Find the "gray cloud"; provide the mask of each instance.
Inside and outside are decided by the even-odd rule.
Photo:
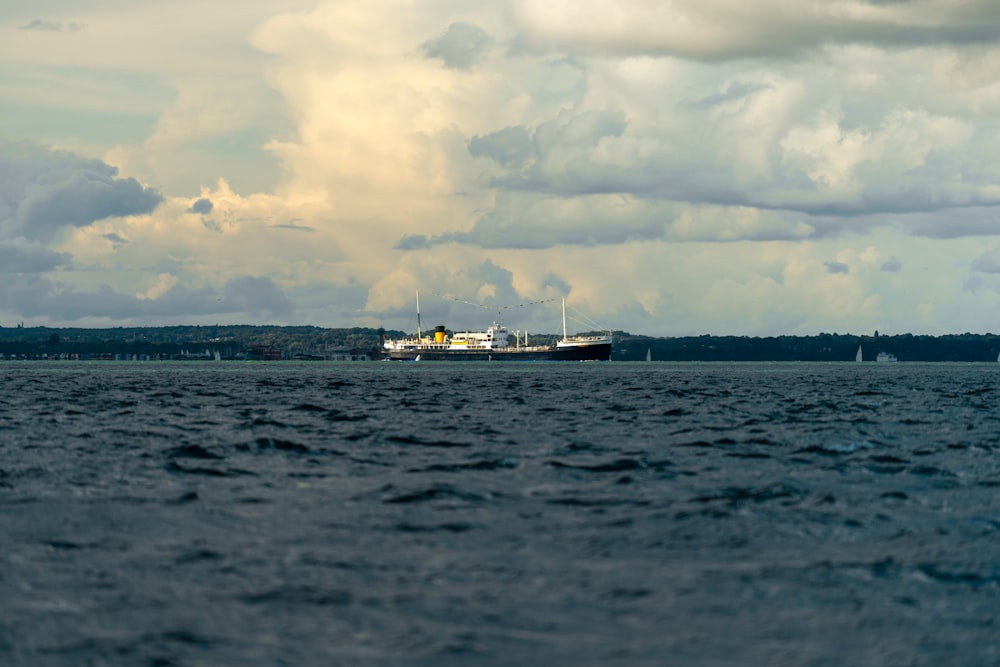
[[[846,263],[832,261],[834,262],[825,262],[824,264],[827,268],[827,272],[833,274],[849,274],[849,267]]]
[[[562,294],[568,294],[571,290],[572,286],[569,282],[550,272],[541,283],[541,287],[544,288],[552,287]]]
[[[85,24],[73,22],[65,23],[59,21],[55,21],[40,19],[36,19],[18,28],[19,30],[30,31],[57,32],[77,32],[85,28]]]
[[[895,256],[884,262],[881,266],[881,271],[888,272],[899,272],[902,268],[902,264]]]
[[[414,250],[425,249],[431,247],[435,241],[425,235],[418,235],[405,235],[395,244],[394,249],[399,250]]]
[[[557,246],[585,246],[616,245],[632,241],[661,239],[667,236],[667,224],[657,210],[642,206],[626,207],[616,212],[609,205],[607,197],[594,197],[571,203],[556,199],[533,202],[503,198],[493,210],[480,217],[469,231],[449,232],[434,236],[410,235],[402,237],[395,247],[399,250],[420,250],[447,243],[468,244],[491,249],[542,249]]]
[[[280,229],[311,233],[315,233],[316,229],[311,226],[298,224],[295,220],[290,222],[271,225],[268,227],[271,229]]]
[[[972,261],[971,270],[975,272],[994,274],[1000,274],[1000,260],[995,252],[987,252]]]
[[[188,210],[188,212],[205,215],[210,214],[214,207],[213,202],[207,198],[200,198],[192,204],[192,205]]]
[[[737,101],[750,97],[754,94],[772,88],[767,85],[757,83],[741,82],[733,82],[726,85],[723,91],[691,101],[682,104],[682,106],[695,110],[701,110],[710,109],[726,103]]]
[[[0,282],[0,300],[7,310],[18,313],[23,317],[50,317],[58,321],[73,321],[88,316],[116,318],[135,313],[138,309],[136,297],[114,292],[109,286],[103,286],[94,292],[83,292],[63,283],[57,282],[36,274],[18,274]]]
[[[223,299],[228,305],[228,309],[266,317],[284,317],[290,315],[293,309],[291,301],[273,281],[267,277],[246,276],[228,281],[223,291]]]
[[[33,273],[42,273],[70,265],[72,259],[70,255],[49,250],[39,244],[23,238],[19,238],[8,241],[0,241],[0,274]]]
[[[542,223],[532,219],[524,220],[504,220],[498,223],[494,216],[486,216],[478,221],[472,231],[446,233],[432,237],[417,235],[403,237],[395,247],[401,250],[417,250],[448,243],[471,244],[490,249],[543,249],[561,245],[591,247],[605,245],[617,245],[633,241],[661,239],[665,236],[664,222],[653,220],[644,222],[638,221],[631,225],[603,223],[599,221],[581,221],[573,225],[558,225]]]
[[[68,227],[83,227],[105,218],[149,213],[161,203],[162,197],[156,191],[144,187],[133,178],[117,178],[117,169],[100,161],[87,159],[69,153],[53,151],[22,143],[0,144],[0,238],[22,237],[40,241],[50,240],[62,229]]]
[[[986,214],[1000,204],[993,187],[994,171],[989,165],[971,161],[965,148],[970,143],[991,144],[991,139],[978,129],[962,140],[951,138],[945,150],[919,149],[924,153],[916,164],[887,164],[881,160],[857,160],[846,177],[857,187],[823,187],[812,180],[809,163],[789,159],[779,144],[762,145],[760,175],[749,176],[737,152],[717,149],[705,136],[733,133],[724,123],[730,114],[726,107],[742,108],[767,102],[774,93],[771,85],[735,82],[723,86],[720,93],[677,104],[692,123],[682,135],[640,123],[632,128],[625,113],[606,109],[574,113],[564,112],[532,129],[520,125],[470,139],[467,147],[471,156],[491,158],[503,171],[490,177],[489,186],[508,193],[540,194],[571,200],[585,195],[616,194],[646,201],[758,209],[771,222],[741,230],[726,229],[701,235],[701,240],[788,240],[828,237],[847,232],[865,233],[877,225],[892,224],[885,214],[905,214],[907,227],[912,233],[948,237],[997,232],[997,226]],[[537,216],[516,219],[499,210],[483,215],[470,231],[457,231],[433,237],[411,235],[400,238],[396,249],[419,250],[440,243],[468,243],[490,248],[543,248],[562,244],[591,245],[667,237],[665,217],[599,218],[585,209],[576,224]],[[905,135],[936,128],[931,116],[919,115],[868,119],[873,125],[859,130],[868,142],[895,146]],[[946,126],[959,137],[966,126],[947,119]],[[805,160],[816,159],[804,149],[795,155]],[[720,114],[704,114],[705,109],[719,107]],[[941,221],[940,211],[949,211],[949,222]],[[787,214],[805,214],[794,221]]]
[[[678,0],[668,3],[635,3],[627,15],[616,14],[612,21],[603,10],[571,15],[526,11],[526,41],[541,49],[553,43],[576,54],[596,56],[669,56],[713,62],[754,58],[786,59],[833,45],[861,44],[887,48],[912,48],[941,45],[974,45],[1000,42],[1000,18],[992,0],[972,0],[959,4],[942,0],[926,0],[920,3],[862,0],[873,9],[865,12],[843,12],[840,3],[825,3],[817,8],[807,3],[790,3],[779,0],[762,0],[752,3],[708,3],[695,0]]]
[[[473,137],[469,142],[469,153],[475,157],[488,157],[504,167],[517,168],[527,163],[532,153],[532,143],[530,133],[522,126],[508,127],[488,135]]]
[[[536,298],[527,300],[513,286],[513,272],[489,260],[479,264],[459,269],[456,274],[449,270],[438,275],[425,275],[429,284],[438,284],[452,286],[451,290],[441,294],[421,292],[420,298],[421,312],[425,326],[443,325],[455,328],[471,327],[476,328],[487,325],[498,317],[510,324],[517,322],[519,327],[530,326],[529,321],[532,316],[544,315],[546,321],[552,320],[550,309],[535,313]],[[410,321],[410,326],[415,327],[414,306],[413,302],[366,313],[379,319]],[[492,286],[492,295],[480,297],[475,290],[485,285]]]
[[[220,292],[211,287],[192,288],[176,285],[156,299],[144,299],[117,291],[106,285],[92,291],[84,291],[38,274],[39,273],[11,273],[0,284],[0,301],[7,310],[18,313],[24,317],[41,317],[59,321],[73,321],[85,318],[106,318],[112,320],[127,320],[234,314],[267,319],[288,317],[292,312],[291,302],[270,278],[245,276],[228,281]],[[19,253],[18,261],[24,261],[24,253]],[[3,246],[0,246],[0,260],[3,260]]]
[[[457,22],[451,24],[444,34],[423,44],[422,48],[426,57],[440,59],[446,67],[453,69],[466,70],[481,62],[485,57],[492,42],[490,36],[481,28],[472,24]]]
[[[0,273],[5,275],[0,301],[7,309],[15,308],[26,317],[40,310],[62,317],[61,307],[71,314],[70,319],[88,314],[85,309],[87,304],[112,301],[127,303],[135,297],[109,295],[107,290],[92,294],[82,293],[49,281],[39,274],[72,265],[72,255],[47,249],[44,244],[65,228],[85,226],[106,217],[147,213],[160,204],[161,196],[132,179],[116,178],[117,170],[99,161],[85,159],[68,153],[51,151],[25,143],[0,142]],[[115,233],[105,237],[117,246],[127,241]]]
[[[915,235],[938,239],[947,239],[971,236],[993,236],[1000,233],[1000,219],[994,207],[969,206],[964,208],[950,210],[944,219],[939,215],[928,214],[924,215],[919,214],[909,216],[905,229]]]
[[[398,250],[415,251],[450,243],[474,245],[490,249],[542,249],[560,246],[591,247],[660,240],[678,243],[689,242],[754,240],[759,241],[817,239],[842,233],[846,228],[838,220],[819,218],[803,220],[801,215],[771,211],[765,215],[740,207],[688,207],[667,201],[613,194],[597,194],[574,197],[542,196],[529,192],[501,192],[496,198],[493,208],[477,218],[469,230],[446,232],[432,236],[419,234],[402,236],[394,247]],[[872,224],[866,219],[851,219],[859,231],[864,231]]]
[[[687,137],[652,137],[648,131],[633,136],[626,134],[627,122],[622,114],[606,111],[592,111],[543,123],[533,134],[531,166],[523,170],[513,170],[495,180],[497,185],[511,189],[543,192],[569,197],[600,192],[629,194],[644,198],[801,212],[814,216],[851,217],[887,213],[919,213],[971,207],[989,207],[1000,205],[1000,200],[993,191],[990,171],[961,183],[943,175],[968,172],[955,165],[964,155],[957,151],[929,152],[923,164],[902,171],[887,173],[884,163],[865,163],[858,166],[854,176],[863,186],[855,193],[834,193],[818,189],[799,168],[774,155],[767,167],[773,171],[772,181],[762,188],[740,188],[735,185],[743,175],[735,171],[740,165],[726,162],[730,155],[706,153]],[[619,147],[630,161],[609,163],[604,154]],[[662,145],[663,150],[635,154],[632,145]]]

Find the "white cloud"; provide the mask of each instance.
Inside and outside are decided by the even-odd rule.
[[[562,296],[607,325],[644,333],[802,333],[883,330],[943,331],[987,327],[1000,285],[990,265],[1000,199],[1000,149],[998,12],[986,0],[905,2],[764,0],[758,4],[695,0],[420,2],[405,0],[282,4],[251,0],[235,14],[224,4],[47,1],[44,7],[0,9],[9,29],[0,36],[0,109],[27,137],[74,149],[80,179],[35,173],[0,205],[0,259],[14,279],[5,289],[4,312],[34,321],[169,321],[173,317],[407,327],[416,287],[465,300],[517,304]],[[428,296],[427,311],[453,325],[476,326],[486,312]],[[504,314],[535,332],[554,329],[547,307],[525,306]]]

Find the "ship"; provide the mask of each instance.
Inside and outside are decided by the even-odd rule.
[[[394,361],[609,361],[611,356],[613,340],[611,333],[567,336],[565,299],[562,300],[563,337],[552,344],[530,345],[527,332],[515,332],[513,345],[509,339],[512,332],[498,319],[484,331],[449,332],[444,325],[437,326],[431,335],[423,336],[420,327],[419,292],[417,298],[417,333],[415,337],[384,340],[382,346],[383,359]]]

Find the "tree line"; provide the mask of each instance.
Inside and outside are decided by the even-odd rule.
[[[823,333],[813,336],[786,336],[764,337],[702,335],[694,337],[657,338],[623,333],[616,337],[613,359],[639,361],[645,359],[648,351],[653,360],[664,361],[816,361],[820,362],[853,361],[860,345],[863,361],[875,361],[879,352],[891,354],[901,361],[944,362],[969,362],[996,361],[1000,352],[1000,336],[992,334],[953,334],[937,336],[905,334],[888,336]]]
[[[282,358],[324,358],[333,350],[354,350],[364,354],[379,350],[382,336],[393,338],[405,336],[405,332],[364,327],[328,328],[309,326],[227,325],[197,326],[179,325],[162,327],[68,328],[32,327],[0,327],[0,354],[33,357],[58,355],[63,353],[144,355],[170,357],[185,351],[218,350],[224,358],[240,358],[253,348],[267,347],[280,350]],[[865,335],[822,333],[812,336],[782,336],[764,337],[707,335],[675,337],[654,337],[615,331],[612,359],[620,361],[642,361],[649,354],[654,361],[853,361],[860,345],[864,361],[873,361],[879,352],[891,353],[901,361],[983,362],[997,360],[1000,353],[1000,336],[992,334],[953,334],[937,336],[905,334],[897,335]],[[532,335],[533,344],[557,341],[558,334]]]
[[[327,328],[308,326],[228,325],[195,326],[179,325],[162,327],[118,327],[103,329],[81,328],[17,327],[0,327],[0,355],[34,357],[66,354],[91,355],[107,354],[161,358],[175,357],[183,352],[218,351],[223,358],[241,358],[253,349],[272,348],[279,350],[284,358],[307,357],[323,358],[333,350],[357,350],[366,354],[378,347],[383,330],[368,328]],[[390,331],[384,335],[402,335],[402,331]]]

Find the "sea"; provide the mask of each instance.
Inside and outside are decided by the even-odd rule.
[[[414,665],[616,665],[882,667],[1000,664],[1000,364],[726,363],[52,362],[0,362],[0,664],[12,667]]]

